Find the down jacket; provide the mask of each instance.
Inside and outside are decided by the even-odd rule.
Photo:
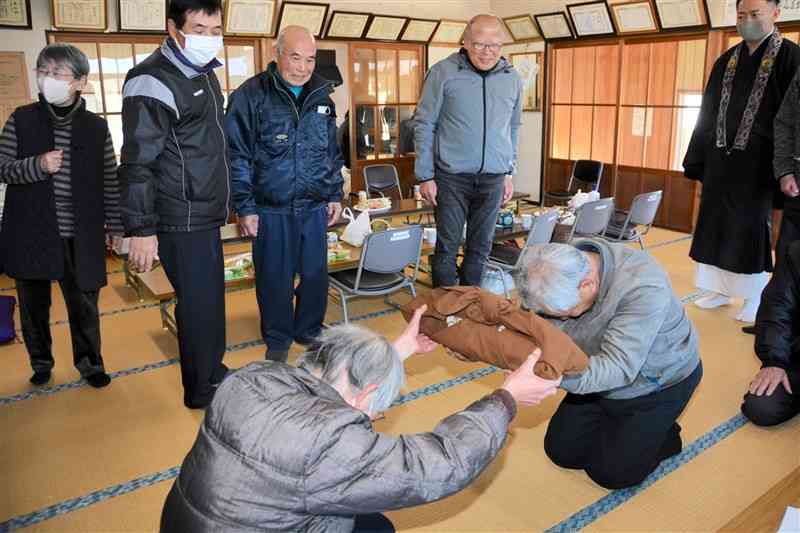
[[[397,436],[375,432],[367,415],[347,405],[337,391],[302,368],[267,361],[252,363],[226,378],[219,388],[197,437],[167,498],[161,521],[162,533],[244,532],[260,531],[351,532],[355,515],[373,513],[416,505],[440,499],[464,488],[483,471],[504,445],[508,425],[516,413],[515,401],[507,391],[499,390],[440,422],[432,432]]]
[[[775,272],[769,283],[762,293],[761,301],[756,320],[756,329],[755,352],[762,362],[762,367],[779,367],[785,370],[800,369],[800,351],[798,347],[798,338],[800,338],[800,242],[796,241],[790,245],[788,253],[784,261],[779,261]]]
[[[336,138],[336,110],[330,96],[334,84],[314,73],[297,101],[280,79],[275,63],[271,62],[266,71],[246,81],[231,95],[226,117],[226,129],[230,150],[234,208],[239,216],[256,214],[259,207],[300,210],[316,208],[327,202],[341,202],[343,179],[341,173],[343,161]]]

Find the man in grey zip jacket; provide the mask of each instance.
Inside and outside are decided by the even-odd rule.
[[[595,482],[609,489],[619,489],[640,483],[666,458],[680,452],[682,445],[677,417],[681,414],[702,377],[697,334],[682,305],[672,290],[667,274],[649,254],[600,239],[585,239],[569,244],[532,245],[525,250],[514,275],[523,306],[549,317],[591,357],[588,368],[580,374],[565,376],[561,385],[568,393],[550,422],[545,440],[545,451],[554,463],[566,468],[583,469]]]
[[[522,80],[509,62],[500,55],[503,33],[502,24],[498,18],[490,15],[478,15],[470,21],[465,32],[463,48],[432,67],[426,78],[421,98],[415,113],[415,173],[425,199],[434,205],[437,225],[437,242],[432,264],[433,286],[454,286],[460,278],[461,285],[480,285],[482,273],[492,244],[497,214],[502,204],[510,199],[513,191],[511,176],[516,169],[518,133],[521,122]],[[455,265],[465,221],[467,228],[464,257],[459,274]]]
[[[140,271],[148,271],[159,257],[176,294],[176,314],[184,403],[188,408],[203,408],[209,404],[216,388],[228,370],[222,363],[225,346],[224,270],[220,228],[227,221],[230,187],[225,135],[223,128],[223,97],[213,69],[222,65],[213,57],[222,44],[222,10],[220,0],[171,0],[168,13],[168,36],[160,48],[129,71],[123,89],[122,119],[124,136],[119,173],[121,188],[120,206],[126,233],[132,237],[128,263]]]

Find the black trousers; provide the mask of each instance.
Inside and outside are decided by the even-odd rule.
[[[374,514],[358,515],[355,518],[353,533],[393,533],[396,531],[392,523],[385,515],[378,513],[372,513]]]
[[[610,400],[595,394],[583,395],[567,394],[549,423],[544,445],[546,454],[557,465],[566,468],[584,470],[594,482],[608,489],[620,489],[639,484],[654,470],[663,459],[681,451],[680,427],[676,422],[702,378],[702,362],[686,379],[668,388],[645,396],[624,400]]]
[[[64,276],[59,282],[68,313],[73,353],[73,362],[83,378],[104,371],[104,366],[101,354],[101,346],[98,304],[99,290],[82,291],[78,286],[76,280],[73,239],[62,239],[65,253]],[[17,279],[16,284],[20,307],[20,314],[23,337],[30,359],[32,369],[36,372],[50,371],[55,364],[52,352],[52,340],[50,328],[51,280],[31,280]]]
[[[786,371],[794,394],[789,394],[782,384],[778,385],[772,395],[757,396],[749,393],[745,394],[741,409],[743,414],[756,425],[763,426],[774,426],[789,420],[800,413],[800,367]]]
[[[776,263],[776,268],[787,256],[789,247],[792,243],[800,238],[800,206],[794,205],[800,203],[795,199],[791,199],[791,205],[784,208],[781,222],[780,229],[775,251]]]
[[[219,228],[203,231],[164,233],[159,234],[159,256],[166,274],[176,293],[175,317],[177,325],[182,382],[184,389],[184,403],[189,407],[198,407],[207,405],[213,397],[215,387],[224,377],[227,370],[222,361],[225,349],[225,297],[223,255]]]

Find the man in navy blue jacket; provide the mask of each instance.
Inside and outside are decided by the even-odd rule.
[[[276,59],[265,71],[247,81],[231,95],[226,118],[226,130],[230,149],[232,196],[242,235],[255,237],[253,252],[262,335],[268,348],[267,359],[285,362],[292,340],[306,345],[320,332],[326,309],[328,285],[326,227],[338,219],[341,211],[342,183],[341,169],[343,161],[336,139],[335,107],[330,97],[334,85],[314,73],[316,50],[315,38],[304,28],[290,25],[280,33],[275,51]],[[295,274],[300,275],[300,284],[294,289]]]

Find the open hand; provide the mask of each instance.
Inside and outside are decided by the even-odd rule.
[[[394,348],[398,353],[401,359],[404,360],[415,353],[426,353],[432,351],[438,347],[438,344],[425,335],[419,333],[419,327],[422,316],[427,309],[427,304],[416,309],[412,318],[403,332],[393,343]]]
[[[749,388],[749,393],[757,396],[761,396],[765,394],[770,397],[774,392],[778,385],[783,384],[784,388],[789,394],[793,393],[786,371],[779,367],[766,367],[761,369],[752,381]]]

